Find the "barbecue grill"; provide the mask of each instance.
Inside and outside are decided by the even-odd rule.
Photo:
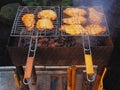
[[[62,22],[62,18],[66,17],[62,11],[68,7],[50,6],[20,6],[17,11],[17,12],[13,25],[10,36],[8,48],[9,54],[13,63],[15,66],[19,66],[26,65],[26,60],[31,58],[28,57],[33,57],[34,59],[34,63],[31,63],[31,64],[43,66],[64,66],[81,65],[85,65],[84,56],[85,54],[89,54],[92,55],[93,64],[98,66],[97,70],[97,74],[100,74],[101,76],[104,67],[106,66],[111,54],[113,46],[108,27],[104,12],[102,8],[103,7],[99,7],[95,6],[96,9],[104,14],[103,16],[102,25],[106,26],[107,29],[105,33],[101,34],[93,35],[87,34],[89,35],[85,35],[83,30],[83,34],[77,35],[71,35],[60,31],[59,28],[61,25],[65,25]],[[29,32],[23,24],[21,20],[21,17],[26,13],[33,13],[35,16],[35,21],[37,21],[37,14],[40,10],[41,11],[46,9],[49,9],[54,10],[57,14],[57,18],[54,22],[53,20],[54,28],[51,30],[39,30],[36,28],[35,27]],[[77,8],[82,8],[86,10],[87,10],[88,7],[83,6]],[[85,25],[90,24],[88,21]],[[88,17],[87,15],[84,17]]]

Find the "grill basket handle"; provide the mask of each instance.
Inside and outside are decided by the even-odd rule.
[[[85,58],[86,70],[87,75],[93,75],[94,73],[93,64],[92,59],[92,55],[90,54],[85,54]]]
[[[31,79],[31,77],[33,66],[34,57],[28,57],[27,60],[26,64],[24,77],[23,82],[23,83],[27,85],[28,84],[30,83]],[[28,82],[25,82],[25,80],[28,80]]]

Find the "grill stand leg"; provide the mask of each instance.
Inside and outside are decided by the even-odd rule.
[[[32,84],[35,85],[36,85],[37,81],[37,77],[35,69],[35,66],[33,66],[32,77]]]
[[[22,81],[24,77],[24,70],[22,66],[16,66],[17,71],[20,77],[21,82],[22,86],[21,84],[21,89],[19,90],[30,90],[28,85],[24,85]]]
[[[93,90],[93,82],[90,82],[90,90]]]

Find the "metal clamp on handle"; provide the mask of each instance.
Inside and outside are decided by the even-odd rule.
[[[24,78],[23,80],[23,84],[28,85],[31,83],[32,79],[33,78],[27,79]]]
[[[38,38],[39,37],[31,37],[30,44],[29,46],[28,57],[35,57],[35,53],[37,48]]]
[[[86,74],[87,81],[89,81],[91,83],[95,81],[97,73],[97,69],[96,71],[97,67],[94,67],[94,73],[92,74]],[[83,70],[84,73],[87,73],[86,70]]]
[[[95,73],[91,76],[87,74],[87,80],[90,82],[94,82],[96,77],[96,73]]]
[[[83,35],[83,42],[84,54],[86,67],[87,80],[90,82],[93,82],[95,80],[96,74],[94,71],[92,59],[91,49],[90,44],[90,39],[88,35]]]

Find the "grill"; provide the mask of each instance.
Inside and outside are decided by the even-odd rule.
[[[90,34],[86,35],[84,31],[79,35],[71,35],[64,32],[61,32],[59,29],[60,26],[65,24],[62,21],[63,18],[68,17],[62,11],[68,7],[48,6],[20,6],[17,11],[16,17],[13,24],[12,30],[10,36],[9,42],[8,49],[9,54],[14,65],[17,66],[25,65],[26,63],[27,57],[34,57],[34,65],[47,66],[64,66],[81,65],[85,65],[85,59],[84,55],[87,54],[91,54],[93,59],[93,64],[98,66],[97,71],[98,74],[102,74],[103,68],[104,67],[106,66],[112,52],[113,46],[108,27],[104,13],[102,8],[100,7],[93,7],[95,8],[99,11],[103,13],[103,16],[102,25],[106,27],[106,32],[102,33],[103,34],[92,35]],[[42,10],[46,10],[44,9],[49,9],[54,10],[57,14],[57,18],[54,22],[53,20],[54,28],[55,29],[49,30],[45,30],[43,31],[38,29],[34,27],[32,31],[28,32],[26,28],[23,24],[21,20],[21,17],[26,13],[33,13],[35,16],[35,21],[37,21],[37,13]],[[89,22],[88,22],[83,25],[84,26],[91,24],[93,24]],[[87,12],[87,9],[90,7],[79,7],[85,9]],[[88,16],[86,15],[85,17],[87,18]]]
[[[106,17],[104,13],[104,11],[102,7],[103,6],[98,6],[88,7],[84,6],[76,7],[67,6],[63,6],[61,10],[62,14],[61,15],[61,20],[64,18],[68,18],[70,17],[66,15],[63,13],[63,9],[64,10],[67,8],[79,8],[84,10],[88,13],[83,17],[87,18],[87,22],[83,24],[84,28],[86,25],[93,24],[92,22],[89,22],[88,17],[89,15],[88,8],[93,8],[97,10],[99,12],[103,13],[103,18],[101,24],[101,25],[105,26],[107,30],[106,31],[106,32],[102,34],[92,35],[89,34],[89,36],[109,36],[110,34],[108,26],[106,19]],[[72,36],[63,32],[61,32],[61,35],[64,36]],[[65,25],[62,21],[61,24],[61,25]],[[81,33],[81,37],[84,33],[84,30],[82,35]],[[80,35],[76,35],[74,36],[78,36]],[[95,31],[95,30],[94,29],[94,31]]]
[[[34,59],[36,65],[46,65],[50,66],[55,65],[61,66],[62,65],[72,65],[85,64],[84,61],[84,50],[82,37],[69,37],[68,40],[63,41],[65,42],[60,42],[56,45],[55,43],[54,47],[50,46],[44,42],[42,46],[39,45],[39,41],[38,41],[36,53],[35,57],[35,61]],[[112,52],[113,45],[110,37],[101,37],[97,36],[99,37],[90,37],[90,42],[91,50],[93,58],[93,62],[94,64],[99,66],[101,67],[106,66]],[[21,41],[19,37],[10,37],[9,42],[8,48],[9,54],[14,65],[25,65],[26,60],[27,58],[29,47],[30,42],[30,38],[21,38]],[[73,41],[68,41],[71,40]],[[57,39],[59,39],[58,37]],[[19,47],[18,45],[19,43]]]
[[[26,6],[20,6],[17,11],[17,12],[14,22],[10,36],[20,37],[18,36],[25,37],[30,37],[32,34],[32,36],[36,36],[38,32],[39,37],[40,36],[50,37],[54,37],[58,35],[58,27],[60,22],[59,18],[60,19],[59,15],[60,11],[59,7],[55,6],[50,6],[52,7],[48,6],[36,6],[38,7],[34,6],[28,6],[30,7]],[[56,20],[53,21],[54,26],[53,30],[43,30],[45,31],[38,30],[35,28],[33,28],[33,30],[29,32],[28,32],[26,28],[23,24],[21,20],[21,18],[24,14],[29,13],[33,13],[35,16],[35,21],[39,20],[38,19],[37,16],[38,15],[36,14],[42,10],[46,10],[44,9],[49,9],[53,10],[57,13],[57,17],[58,16]]]
[[[20,6],[17,11],[17,12],[14,22],[10,36],[19,36],[17,37],[21,36],[26,37],[26,36],[30,37],[32,34],[32,36],[36,36],[38,32],[38,36],[47,37],[51,37],[66,36],[81,36],[85,33],[84,32],[83,30],[83,34],[77,35],[73,35],[67,34],[63,32],[60,32],[59,29],[60,25],[64,25],[64,23],[62,21],[63,18],[70,17],[66,15],[63,12],[64,9],[69,8],[73,8],[69,6],[70,7],[65,7],[49,6]],[[57,19],[53,21],[54,27],[52,30],[39,30],[35,28],[37,27],[34,27],[32,31],[28,32],[26,28],[23,24],[21,20],[21,18],[24,14],[29,13],[33,13],[35,16],[35,21],[37,21],[38,20],[37,15],[38,12],[46,9],[49,9],[54,10],[57,14]],[[94,8],[98,11],[102,13],[103,13],[103,17],[101,25],[105,26],[106,28],[106,32],[102,34],[92,35],[95,36],[108,36],[110,35],[108,26],[104,12],[103,8],[99,6],[96,6],[92,7],[93,8]],[[91,7],[86,7],[82,6],[80,7],[76,7],[79,8],[84,9],[87,13],[85,17],[86,18],[88,19],[88,8],[91,8]],[[82,26],[85,26],[89,24],[93,24],[87,20],[87,22]]]

